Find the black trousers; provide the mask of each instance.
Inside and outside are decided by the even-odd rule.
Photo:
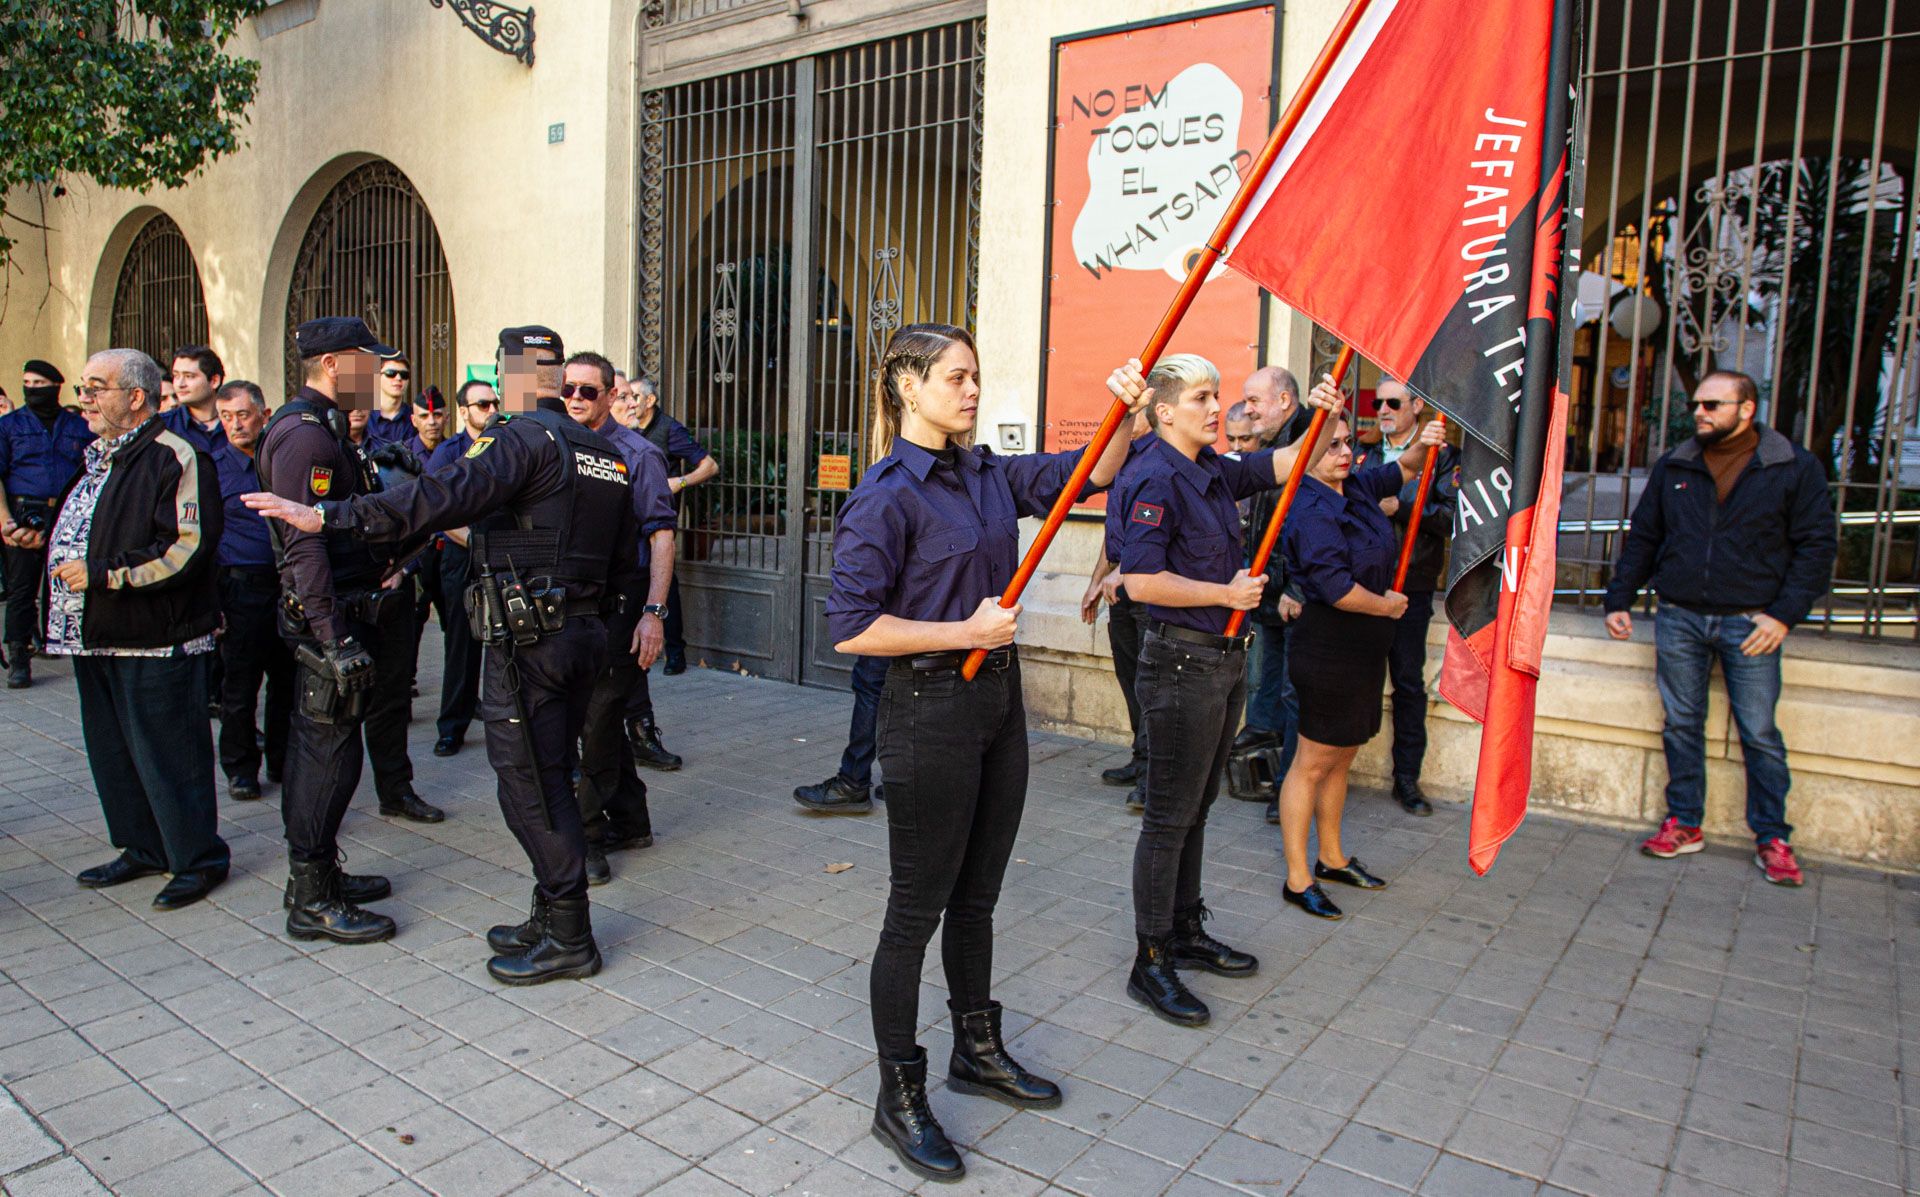
[[[5,591],[4,639],[7,645],[25,644],[38,645],[44,639],[44,620],[40,609],[41,593],[47,566],[45,549],[24,550],[6,546],[3,552]],[[23,510],[33,508],[47,513],[46,531],[51,532],[51,505],[50,500],[9,496],[9,505],[14,520],[21,521]]]
[[[1160,938],[1170,934],[1175,916],[1200,904],[1206,818],[1217,796],[1244,698],[1246,652],[1199,646],[1148,632],[1141,649],[1137,688],[1147,731],[1148,760],[1144,814],[1132,868],[1137,935]]]
[[[1396,782],[1418,783],[1427,744],[1426,720],[1428,703],[1424,672],[1427,659],[1427,637],[1434,610],[1434,592],[1409,592],[1407,610],[1396,623],[1387,661],[1391,690],[1393,736],[1392,755],[1393,776]]]
[[[228,845],[218,836],[211,729],[205,715],[211,654],[162,658],[79,656],[72,658],[88,759],[112,844],[139,863],[177,873],[201,869],[227,869],[230,859]]]
[[[639,775],[625,729],[629,701],[636,682],[644,682],[644,674],[630,650],[639,606],[630,595],[626,612],[607,618],[607,661],[593,685],[581,734],[580,778],[576,789],[580,814],[588,839],[595,842],[651,834],[646,785]]]
[[[942,957],[951,1004],[958,1011],[980,1010],[990,1002],[994,912],[1024,807],[1028,776],[1027,727],[1018,665],[965,682],[954,671],[943,677],[917,675],[900,662],[889,669],[879,706],[879,758],[886,778],[891,880],[883,927],[870,971],[870,992],[875,1041],[882,1058],[902,1060],[915,1053],[919,990],[926,946],[943,921]]]
[[[1145,729],[1141,707],[1137,694],[1137,675],[1138,661],[1146,619],[1145,607],[1132,601],[1121,588],[1109,611],[1108,634],[1117,679],[1122,689],[1133,737],[1132,759],[1144,761],[1147,756]]]
[[[463,740],[477,711],[482,649],[473,637],[465,615],[464,598],[469,581],[470,554],[467,549],[449,542],[438,553],[439,588],[442,597],[443,671],[437,734]]]
[[[411,717],[411,694],[416,668],[420,631],[413,608],[413,581],[408,578],[397,588],[389,602],[400,611],[397,633],[387,637],[383,651],[393,660],[381,660],[381,671],[368,705],[364,725],[364,735],[367,757],[373,773],[376,794],[382,805],[398,803],[411,792],[414,773],[408,749],[408,727]]]
[[[380,783],[381,756],[374,754],[375,721],[397,708],[402,719],[397,728],[401,759],[405,763],[405,706],[412,680],[407,667],[412,634],[412,612],[403,595],[396,594],[378,607],[376,621],[347,620],[347,630],[368,652],[377,664],[373,691],[362,720],[327,724],[316,722],[295,705],[281,808],[291,857],[299,861],[332,861],[336,856],[338,830],[361,778],[363,752],[374,757],[377,787]],[[296,665],[296,694],[304,688],[307,666]],[[392,751],[392,728],[379,738],[386,752]],[[403,785],[412,779],[409,765]]]
[[[634,664],[634,675],[633,684],[627,694],[624,710],[625,718],[650,723],[654,722],[655,714],[651,699],[649,679],[650,669],[640,669],[636,660]],[[610,639],[610,650],[624,652],[630,647],[630,641],[623,644]],[[644,595],[631,601],[637,603],[644,602]],[[631,609],[637,611],[637,606]]]
[[[498,778],[497,792],[505,822],[530,859],[540,895],[550,901],[586,897],[584,831],[571,780],[579,739],[596,679],[605,667],[607,632],[599,617],[570,617],[561,631],[526,647],[514,649],[511,663],[518,680],[517,700],[511,684],[506,654],[492,647],[485,652],[480,713],[485,722],[487,757]]]
[[[665,658],[671,661],[680,661],[684,659],[686,648],[680,582],[677,572],[670,582],[667,604],[668,612],[664,622]]]
[[[219,657],[222,668],[219,689],[221,727],[218,740],[219,761],[226,778],[258,776],[263,753],[256,737],[256,717],[263,678],[265,683],[265,760],[269,771],[284,776],[294,697],[294,659],[276,624],[280,580],[272,568],[222,567],[220,574],[220,603],[226,628],[219,642]]]

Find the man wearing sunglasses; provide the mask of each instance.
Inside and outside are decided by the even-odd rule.
[[[481,651],[460,608],[470,579],[469,529],[463,527],[446,530],[439,554],[440,592],[448,597],[452,612],[443,625],[444,645],[442,688],[434,755],[447,758],[458,753],[477,711],[481,658]],[[455,392],[461,427],[458,433],[437,445],[425,462],[425,472],[438,474],[464,458],[472,444],[497,414],[500,402],[492,385],[483,379],[470,379]]]
[[[1645,854],[1665,859],[1702,851],[1706,792],[1705,729],[1711,668],[1718,659],[1743,751],[1747,793],[1746,816],[1756,840],[1755,864],[1773,885],[1800,886],[1805,879],[1790,847],[1785,803],[1791,779],[1775,712],[1781,689],[1780,644],[1825,592],[1838,547],[1826,473],[1811,453],[1756,419],[1759,393],[1751,376],[1719,370],[1701,379],[1691,402],[1696,434],[1653,463],[1603,602],[1609,634],[1620,641],[1632,637],[1631,606],[1643,584],[1650,583],[1661,601],[1655,625],[1657,683],[1665,714],[1662,738],[1668,772],[1666,820],[1640,847]]]
[[[367,446],[370,450],[389,443],[406,444],[416,433],[408,401],[411,373],[410,361],[404,351],[398,351],[381,362],[378,377],[377,407],[367,417]]]

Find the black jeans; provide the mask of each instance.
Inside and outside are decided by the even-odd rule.
[[[1142,643],[1138,678],[1138,693],[1147,734],[1148,760],[1144,813],[1132,869],[1137,934],[1156,939],[1171,934],[1175,915],[1200,903],[1206,820],[1219,788],[1245,694],[1246,652],[1188,644],[1150,631]]]
[[[438,736],[464,739],[477,711],[482,649],[473,637],[465,614],[464,597],[469,581],[470,554],[466,549],[449,542],[439,552],[438,566],[442,598],[443,668],[440,711],[437,722]]]
[[[852,671],[851,686],[855,701],[850,723],[848,743],[842,757],[838,772],[840,777],[857,786],[871,785],[872,766],[877,750],[877,724],[879,703],[890,663],[889,657],[856,657]]]
[[[220,574],[220,601],[225,628],[218,647],[221,661],[219,759],[225,777],[257,777],[263,756],[256,734],[256,717],[263,678],[265,683],[265,758],[269,771],[284,776],[294,697],[294,659],[276,626],[280,580],[271,568],[222,567]]]
[[[1028,777],[1027,730],[1018,664],[999,672],[984,671],[971,683],[953,671],[944,676],[917,675],[900,663],[888,669],[878,716],[879,758],[886,777],[891,875],[888,905],[869,977],[875,1042],[882,1058],[904,1061],[916,1052],[918,994],[926,947],[943,919],[942,958],[951,1002],[958,1011],[979,1010],[990,1002],[994,912],[1023,811]]]
[[[1434,592],[1409,592],[1407,610],[1396,623],[1388,655],[1388,671],[1391,684],[1393,737],[1392,748],[1393,777],[1396,782],[1416,783],[1419,779],[1427,743],[1426,719],[1428,703],[1424,672],[1427,659],[1427,636],[1434,609]]]
[[[1122,689],[1132,733],[1132,755],[1134,760],[1144,761],[1147,757],[1146,732],[1137,691],[1137,668],[1146,619],[1145,607],[1132,601],[1121,588],[1109,611],[1108,636],[1113,658],[1115,674]]]
[[[506,656],[496,648],[485,652],[480,713],[485,722],[487,757],[498,778],[497,794],[505,821],[531,862],[540,896],[552,901],[586,897],[584,828],[570,778],[576,762],[575,747],[585,723],[589,698],[606,661],[607,631],[598,616],[569,617],[563,629],[513,653],[512,663],[519,682],[518,704],[509,685]]]
[[[589,841],[651,835],[646,785],[639,775],[625,729],[626,714],[635,682],[645,677],[630,649],[640,605],[630,595],[627,610],[606,619],[607,659],[593,686],[582,727],[580,775],[576,790],[580,815]]]
[[[201,869],[227,869],[229,848],[217,833],[211,727],[205,716],[212,653],[164,658],[81,656],[72,657],[87,755],[112,844],[139,863],[177,873]]]
[[[291,858],[304,863],[335,860],[338,830],[361,778],[363,751],[375,759],[376,786],[381,783],[381,756],[375,755],[376,731],[372,723],[397,706],[401,719],[397,729],[401,759],[405,763],[405,706],[411,681],[408,665],[413,632],[411,605],[397,592],[379,606],[376,623],[350,618],[345,627],[376,661],[375,682],[363,720],[326,724],[316,722],[295,706],[281,809]],[[296,694],[304,688],[307,666],[296,665]],[[390,749],[394,727],[385,727],[380,742]],[[412,781],[410,765],[402,784]]]

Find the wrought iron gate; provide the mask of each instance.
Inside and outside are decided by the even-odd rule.
[[[972,325],[976,283],[983,23],[968,22],[642,94],[640,131],[641,211],[639,361],[659,382],[664,402],[720,460],[720,478],[688,492],[682,515],[680,568],[689,642],[707,662],[806,683],[843,684],[848,664],[827,642],[823,616],[836,514],[865,467],[872,371],[889,332],[905,323],[933,320]]]
[[[453,341],[454,301],[450,277],[435,222],[409,179],[389,162],[373,162],[350,171],[327,195],[307,228],[293,271],[287,302],[286,388],[289,395],[300,386],[300,365],[291,330],[303,321],[323,316],[361,316],[383,342],[409,354],[415,389],[434,383],[449,393],[458,382]]]
[[[155,214],[135,235],[118,275],[111,308],[110,345],[139,349],[155,359],[165,371],[170,365],[174,351],[184,345],[208,343],[209,327],[201,279],[190,247],[176,223],[164,214]]]

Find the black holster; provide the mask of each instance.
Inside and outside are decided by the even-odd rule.
[[[1265,801],[1276,794],[1281,777],[1279,749],[1271,747],[1258,747],[1233,751],[1228,758],[1226,770],[1230,796],[1236,799]]]
[[[302,713],[317,723],[331,725],[356,722],[364,716],[370,691],[363,689],[349,693],[343,691],[339,685],[332,666],[321,651],[309,644],[301,643],[294,647],[295,658],[301,666],[299,703]]]
[[[524,648],[564,628],[566,617],[565,590],[548,577],[523,581],[513,569],[499,570],[480,564],[478,576],[469,584],[463,600],[471,634],[481,644],[491,646],[511,644]]]

